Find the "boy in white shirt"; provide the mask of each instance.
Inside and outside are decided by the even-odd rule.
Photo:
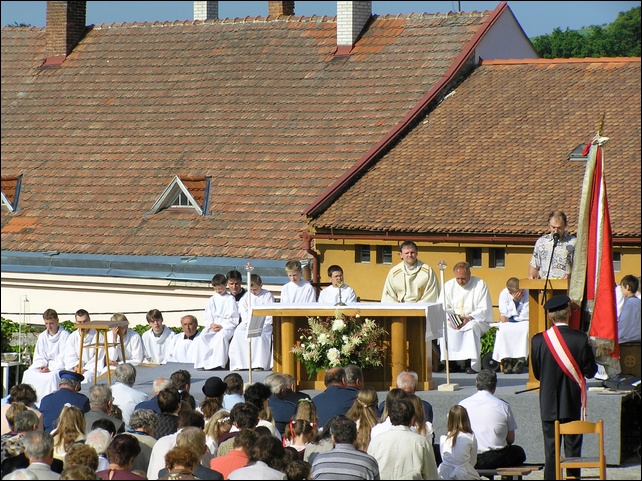
[[[205,310],[205,328],[195,340],[194,345],[194,368],[201,370],[211,370],[225,367],[228,361],[228,353],[230,341],[240,320],[237,304],[233,295],[227,292],[227,277],[222,274],[216,274],[211,281],[216,293],[209,300]]]
[[[290,281],[282,287],[280,303],[311,303],[316,302],[316,293],[309,281],[302,279],[303,271],[300,261],[296,260],[291,260],[286,263],[285,269]]]
[[[229,347],[230,371],[249,369],[249,342],[251,338],[252,360],[252,370],[267,370],[272,368],[272,336],[273,320],[272,316],[263,316],[263,325],[260,336],[247,338],[248,329],[251,318],[250,307],[274,303],[274,297],[271,292],[262,288],[262,278],[256,274],[251,274],[251,280],[250,293],[243,296],[239,302],[239,310],[241,321],[235,331]]]

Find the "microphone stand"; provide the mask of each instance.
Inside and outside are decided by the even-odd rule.
[[[553,259],[555,249],[559,239],[559,235],[557,233],[553,235],[553,248],[551,252],[551,257],[550,257],[548,269],[545,281],[545,287],[543,292],[542,301],[541,300],[542,305],[545,304],[546,300],[547,289],[549,281],[549,277]]]

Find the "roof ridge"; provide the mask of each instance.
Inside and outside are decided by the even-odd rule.
[[[132,27],[161,27],[182,26],[212,24],[232,24],[255,23],[282,22],[314,22],[318,23],[329,22],[336,22],[336,17],[314,15],[310,17],[289,15],[282,15],[278,17],[248,16],[241,18],[238,17],[234,18],[215,19],[199,20],[178,20],[170,21],[120,22],[106,23],[93,25],[93,29],[105,29],[121,27],[131,28]]]
[[[485,66],[494,65],[504,65],[553,64],[587,63],[632,63],[641,61],[641,57],[587,57],[583,58],[563,58],[547,59],[543,58],[537,59],[513,59],[481,60],[479,64]]]

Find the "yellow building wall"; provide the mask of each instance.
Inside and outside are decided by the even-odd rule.
[[[319,272],[321,284],[328,284],[327,268],[336,263],[344,269],[344,281],[353,288],[361,301],[380,301],[385,279],[391,267],[402,261],[397,250],[401,242],[361,241],[334,241],[322,239],[315,239],[315,249],[319,254],[320,265]],[[498,304],[499,295],[509,277],[528,278],[528,267],[532,254],[533,246],[473,244],[423,244],[418,242],[418,259],[431,266],[439,278],[440,274],[437,265],[441,259],[448,263],[444,273],[444,281],[450,280],[453,276],[452,268],[457,262],[466,261],[466,249],[473,247],[482,248],[482,265],[471,269],[472,275],[482,278],[487,283],[494,306]],[[641,251],[639,247],[616,247],[613,251],[620,254],[620,268],[615,271],[615,279],[618,284],[623,276],[628,274],[640,276]],[[377,258],[377,246],[388,245],[392,247],[392,263],[382,264]],[[491,249],[501,249],[505,250],[504,267],[490,267]],[[356,262],[357,245],[370,245],[370,263]],[[495,307],[496,318],[500,315]]]

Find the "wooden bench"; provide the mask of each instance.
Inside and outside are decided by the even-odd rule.
[[[535,465],[527,466],[523,466],[507,467],[503,468],[489,469],[478,469],[476,470],[480,476],[493,481],[497,475],[503,480],[522,480],[524,475],[527,475],[535,471],[540,471],[543,467],[542,465]]]

